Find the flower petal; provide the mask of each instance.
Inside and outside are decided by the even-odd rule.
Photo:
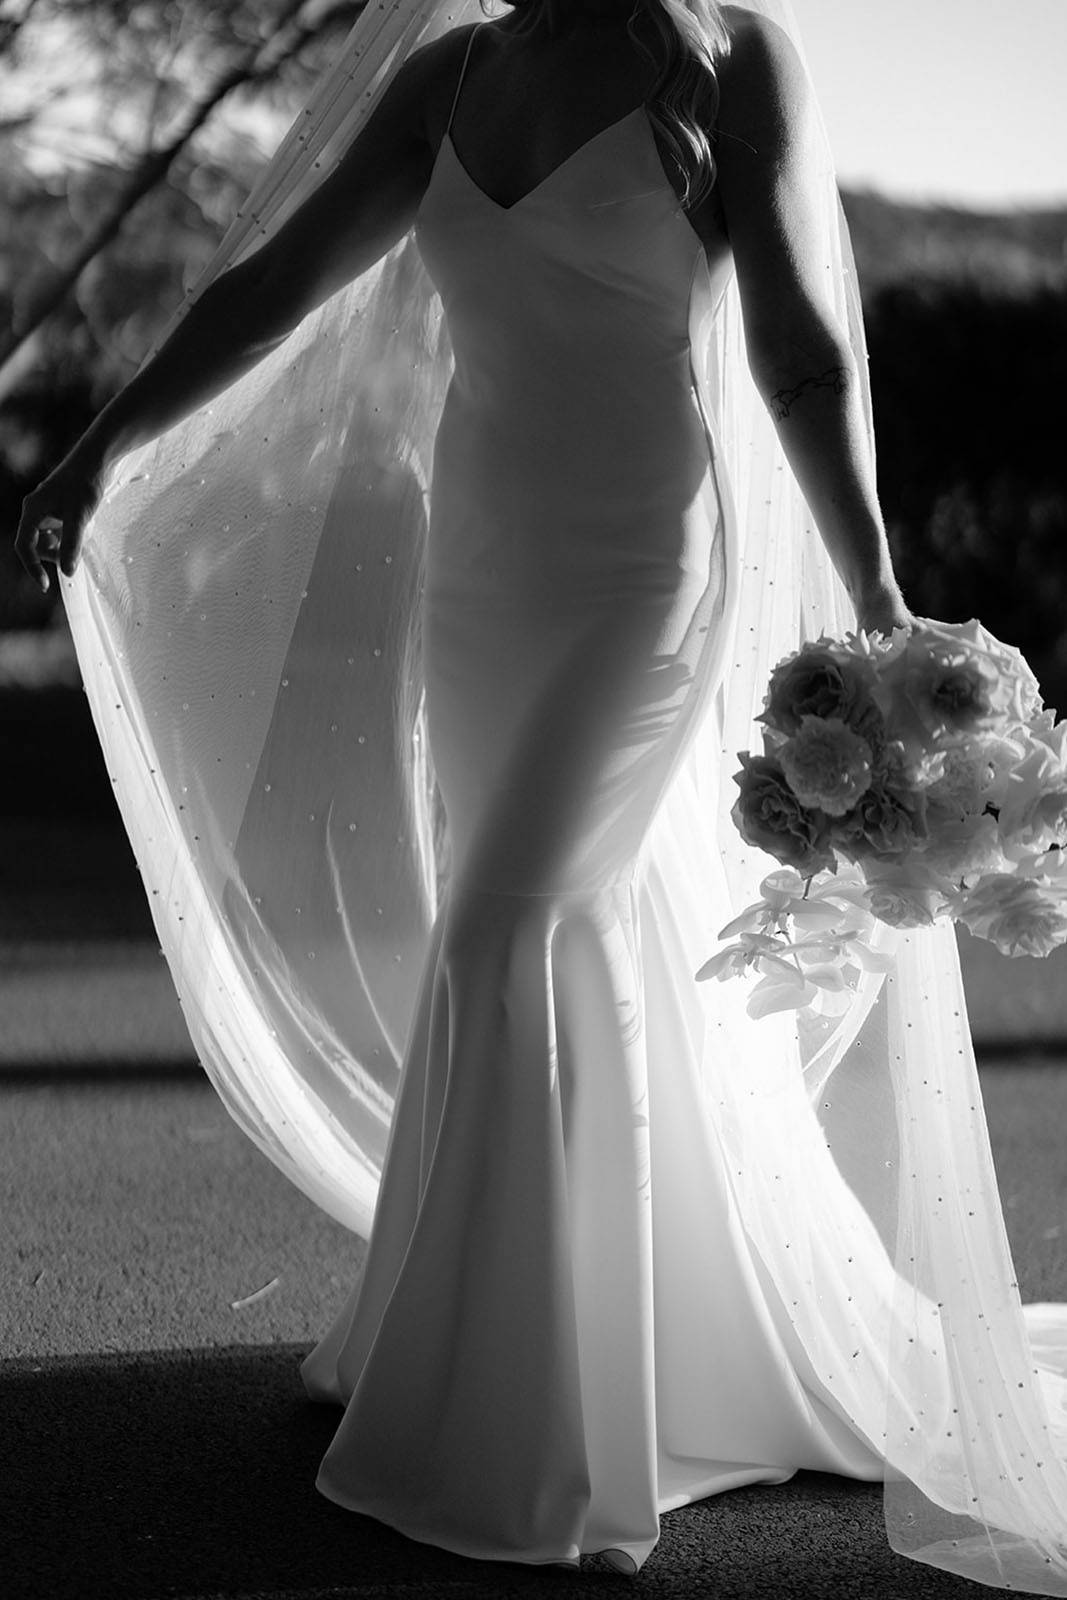
[[[746,1006],[747,1014],[756,1019],[777,1012],[800,1009],[811,1002],[818,992],[814,986],[798,985],[771,984],[767,987],[760,983],[753,991]]]

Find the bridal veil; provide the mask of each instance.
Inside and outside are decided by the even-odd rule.
[[[423,718],[418,620],[433,437],[452,362],[440,305],[409,232],[380,263],[319,307],[259,366],[177,427],[115,464],[73,578],[60,580],[93,717],[193,1043],[207,1074],[238,1124],[298,1187],[356,1234],[369,1235],[414,990],[449,863]],[[747,1017],[745,983],[696,984],[707,1022],[706,1098],[748,1234],[793,1323],[803,1356],[886,1461],[885,1523],[895,1551],[993,1586],[1067,1596],[1067,1306],[1020,1305],[992,1161],[951,925],[881,935],[890,971],[865,974],[844,1009],[812,1019]],[[689,899],[688,956],[692,973],[718,948],[717,931],[757,896],[771,860],[743,844],[730,819],[738,752],[758,745],[754,723],[772,667],[804,639],[845,633],[856,621],[747,371],[736,281],[693,353],[735,507],[736,548],[726,551],[731,639],[721,686],[654,818],[650,852],[667,882],[683,883],[711,841],[729,885]],[[477,0],[382,0],[366,9],[174,320],[220,271],[246,257],[287,218],[348,147],[398,67],[415,46],[482,14]],[[860,298],[825,136],[819,129],[821,244],[828,302],[852,340],[870,415]],[[788,3],[749,3],[787,31],[803,54]]]

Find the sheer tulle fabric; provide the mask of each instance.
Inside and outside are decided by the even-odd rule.
[[[361,1236],[371,1231],[401,1061],[448,863],[425,728],[419,628],[431,452],[452,358],[440,306],[410,235],[377,266],[306,319],[281,349],[194,417],[118,464],[87,537],[81,567],[62,587],[89,701],[191,1035],[207,1073],[239,1125],[306,1194]],[[770,861],[742,844],[729,819],[737,751],[756,746],[755,722],[771,667],[804,638],[845,632],[855,617],[800,497],[747,371],[736,284],[694,335],[696,377],[734,509],[727,520],[724,671],[716,698],[671,779],[647,839],[648,867],[671,914],[662,941],[706,1041],[699,1055],[707,1125],[721,1151],[745,1232],[795,1329],[797,1365],[884,1460],[886,1529],[895,1551],[994,1586],[1067,1596],[1067,1306],[1021,1306],[999,1202],[951,927],[883,936],[895,963],[885,979],[869,975],[843,1018],[748,1020],[743,985],[688,983],[726,921],[755,897]],[[482,12],[474,1],[392,0],[365,13],[189,299],[276,228],[350,142],[410,48]],[[824,139],[819,133],[827,294],[866,370],[858,293]],[[797,35],[788,7],[768,2],[754,8]]]

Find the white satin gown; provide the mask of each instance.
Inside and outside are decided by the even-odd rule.
[[[438,915],[410,1032],[364,1275],[302,1370],[309,1395],[346,1408],[317,1480],[324,1495],[416,1538],[475,1558],[575,1564],[583,1553],[606,1552],[621,1570],[636,1571],[656,1545],[659,1512],[744,1483],[780,1483],[802,1468],[879,1480],[884,1461],[816,1377],[740,1220],[725,1162],[703,1105],[704,1020],[663,883],[645,848],[658,803],[723,674],[724,520],[730,512],[692,370],[693,343],[718,299],[703,250],[664,172],[644,107],[638,107],[589,140],[516,204],[501,206],[474,184],[446,133],[416,222],[419,247],[444,304],[456,365],[436,441],[423,627],[428,726],[452,847],[451,885]]]

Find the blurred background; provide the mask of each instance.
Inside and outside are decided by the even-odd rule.
[[[11,549],[21,501],[129,376],[207,257],[315,79],[362,8],[350,0],[0,0],[0,785],[0,1006],[6,969],[52,941],[153,941],[151,921],[91,724],[56,583],[44,596],[24,574]],[[864,295],[879,453],[879,488],[895,564],[912,610],[954,621],[975,617],[1026,653],[1052,706],[1067,707],[1067,451],[1062,447],[1067,370],[1067,140],[1061,73],[1067,59],[1067,7],[1059,0],[908,0],[841,7],[838,0],[794,0],[836,155]],[[976,1039],[1067,1038],[1067,962],[1010,961],[960,935]],[[13,1036],[10,1011],[3,1049],[26,1057],[27,1039]],[[167,1049],[182,1043],[180,1017]]]

